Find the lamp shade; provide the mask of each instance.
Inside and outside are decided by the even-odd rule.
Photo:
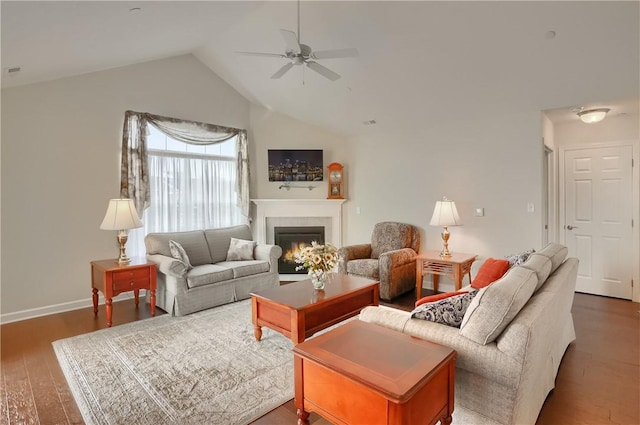
[[[461,221],[456,208],[455,202],[447,199],[440,200],[442,201],[437,201],[434,210],[430,223],[430,225],[435,226],[455,226],[462,225]]]
[[[141,227],[144,225],[139,218],[134,204],[131,199],[110,199],[106,213],[99,229],[108,230],[123,230]]]
[[[582,122],[587,123],[594,123],[602,121],[606,116],[610,109],[606,108],[599,108],[597,109],[583,110],[577,113]]]

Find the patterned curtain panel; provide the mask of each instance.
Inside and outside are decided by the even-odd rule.
[[[130,111],[126,111],[123,130],[120,197],[133,199],[137,210],[140,216],[150,205],[149,172],[147,154],[147,124],[151,124],[169,137],[189,144],[200,145],[209,145],[223,142],[237,135],[238,160],[236,169],[237,177],[237,204],[244,216],[249,217],[249,170],[247,134],[246,130],[160,116],[152,114]]]

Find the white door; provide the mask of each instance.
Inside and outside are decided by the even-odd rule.
[[[569,255],[577,257],[580,261],[576,291],[627,299],[632,299],[632,209],[632,146],[612,146],[566,150],[564,162],[565,199],[564,238],[569,250]]]

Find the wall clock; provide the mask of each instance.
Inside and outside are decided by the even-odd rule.
[[[344,168],[342,164],[335,162],[328,165],[328,174],[329,178],[328,185],[328,195],[327,199],[344,199],[345,194],[344,189]]]

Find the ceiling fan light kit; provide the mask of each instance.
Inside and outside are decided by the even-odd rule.
[[[299,66],[303,65],[333,82],[342,77],[337,73],[320,64],[315,60],[357,57],[359,54],[356,48],[348,48],[318,51],[314,51],[310,46],[300,43],[300,34],[299,3],[298,1],[298,30],[297,34],[292,31],[281,29],[280,31],[285,43],[285,54],[254,52],[236,52],[243,55],[284,58],[290,61],[284,65],[271,76],[271,79],[279,79],[294,66]]]

